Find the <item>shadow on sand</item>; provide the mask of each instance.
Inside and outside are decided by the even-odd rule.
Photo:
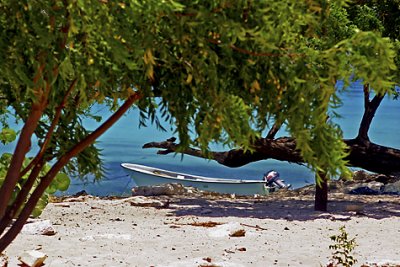
[[[343,195],[342,199],[334,198],[328,201],[328,212],[320,212],[314,211],[314,201],[311,197],[303,198],[283,198],[279,199],[275,198],[271,199],[267,198],[259,199],[221,199],[185,197],[172,199],[169,208],[173,209],[174,215],[179,216],[219,217],[240,217],[264,219],[275,219],[296,220],[301,221],[318,219],[347,220],[351,217],[367,217],[375,219],[382,219],[390,217],[400,217],[400,196],[355,196]]]

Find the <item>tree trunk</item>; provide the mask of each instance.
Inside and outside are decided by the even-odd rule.
[[[314,207],[316,211],[327,211],[328,195],[328,181],[325,173],[320,172],[319,175],[321,179],[319,183],[318,181],[316,184],[315,203]]]
[[[136,101],[143,96],[139,93],[134,93],[120,106],[120,108],[116,111],[101,125],[63,155],[40,180],[40,181],[29,197],[26,203],[13,223],[2,236],[0,233],[0,253],[4,251],[7,246],[13,241],[20,231],[32,212],[38,201],[59,171],[63,168],[68,161],[82,151],[91,144],[107,130],[126,113],[126,112]],[[11,217],[2,215],[0,218],[0,225],[6,224],[4,223]],[[8,209],[9,212],[13,212],[13,209]],[[10,201],[7,198],[7,203]]]
[[[371,124],[376,112],[382,101],[385,95],[386,94],[380,95],[375,95],[372,100],[368,99],[370,98],[370,93],[369,84],[364,84],[364,112],[360,125],[358,134],[359,135],[355,138],[361,142],[369,142],[368,132],[370,128]]]

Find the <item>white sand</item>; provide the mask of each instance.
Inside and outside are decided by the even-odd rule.
[[[339,233],[339,227],[345,225],[350,237],[355,237],[358,245],[353,254],[358,261],[358,266],[367,262],[381,263],[390,262],[400,264],[400,197],[359,197],[340,194],[332,196],[328,213],[313,212],[313,201],[311,196],[282,197],[278,195],[259,200],[255,199],[233,199],[217,197],[199,198],[186,197],[169,199],[170,203],[168,208],[158,209],[151,207],[138,207],[130,205],[130,199],[120,200],[103,200],[86,196],[83,202],[50,203],[40,218],[49,219],[57,232],[54,236],[43,236],[20,234],[6,252],[10,259],[9,266],[18,266],[17,256],[25,250],[37,249],[48,255],[44,266],[196,266],[313,266],[326,265],[332,253],[328,246],[333,243],[329,237]],[[214,227],[195,226],[190,224],[209,221],[223,223]],[[236,230],[245,230],[245,237],[229,237]],[[363,209],[358,214],[347,209]]]

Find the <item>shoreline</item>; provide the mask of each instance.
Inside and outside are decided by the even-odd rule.
[[[351,195],[340,193],[330,193],[329,197],[328,212],[315,212],[313,206],[313,195],[297,192],[280,192],[264,197],[232,197],[207,194],[202,196],[195,195],[115,198],[103,198],[88,196],[66,198],[48,205],[39,219],[50,220],[57,234],[50,236],[22,234],[4,251],[9,258],[9,266],[17,266],[18,262],[17,257],[25,250],[38,250],[48,255],[44,266],[219,266],[326,266],[333,252],[329,247],[332,243],[330,236],[339,234],[339,228],[344,225],[350,238],[355,238],[357,245],[352,255],[358,260],[357,267],[365,263],[378,264],[373,266],[400,266],[400,253],[396,248],[400,247],[400,231],[397,226],[400,218],[400,196],[381,195],[375,196]],[[244,231],[244,236],[234,237],[232,233],[240,230]]]

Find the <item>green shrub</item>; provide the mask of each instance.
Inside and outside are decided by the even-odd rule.
[[[349,239],[348,233],[345,231],[345,226],[339,227],[340,234],[331,236],[330,239],[335,242],[334,244],[329,246],[330,249],[334,250],[333,254],[331,258],[331,262],[328,265],[328,267],[339,266],[349,267],[354,265],[357,261],[351,254],[354,249],[356,245],[355,238]]]

